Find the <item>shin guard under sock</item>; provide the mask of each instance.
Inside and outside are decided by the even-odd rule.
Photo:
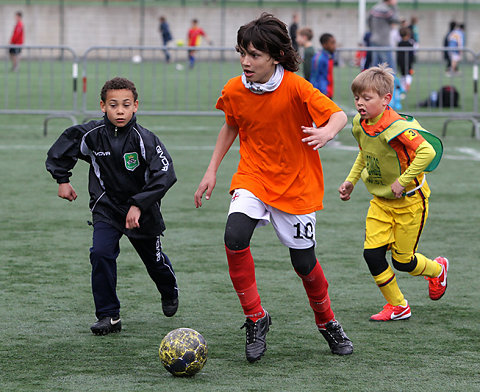
[[[225,246],[229,268],[229,272],[233,286],[236,291],[245,315],[248,318],[255,322],[264,315],[264,311],[261,305],[261,300],[257,288],[255,277],[255,270],[254,261],[250,251],[250,247],[236,251],[231,250]]]
[[[302,281],[308,297],[309,299],[310,305],[314,313],[317,326],[322,326],[329,321],[334,320],[334,314],[332,310],[328,290],[328,283],[325,277],[322,269],[317,260],[315,267],[308,275],[302,275],[297,272]]]

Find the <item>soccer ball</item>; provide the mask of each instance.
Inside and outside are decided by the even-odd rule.
[[[193,376],[202,369],[206,362],[208,350],[206,341],[202,335],[193,329],[187,328],[178,328],[168,333],[161,342],[159,349],[159,356],[163,365],[169,372],[175,376]]]

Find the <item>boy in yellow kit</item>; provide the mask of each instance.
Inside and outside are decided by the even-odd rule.
[[[364,258],[375,281],[387,301],[382,311],[372,316],[370,321],[384,321],[408,319],[411,315],[410,307],[399,288],[393,271],[386,259],[387,250],[391,250],[393,267],[399,271],[406,272],[414,276],[424,276],[429,282],[429,295],[432,300],[438,300],[444,295],[447,285],[448,260],[442,256],[432,260],[417,252],[418,243],[428,215],[428,198],[431,193],[423,172],[433,170],[441,157],[441,142],[422,128],[418,122],[409,116],[401,116],[388,106],[392,96],[394,84],[393,72],[385,63],[362,72],[353,81],[351,87],[358,113],[353,120],[352,132],[358,143],[360,150],[356,160],[346,180],[339,188],[340,198],[345,201],[349,199],[355,185],[361,177],[372,196],[366,220],[366,234],[364,246]],[[438,149],[438,153],[425,138],[431,140]]]

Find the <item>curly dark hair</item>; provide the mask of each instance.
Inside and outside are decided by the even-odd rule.
[[[237,52],[242,48],[247,49],[250,43],[258,50],[269,54],[273,59],[277,61],[287,70],[295,72],[299,69],[299,65],[301,61],[298,54],[294,49],[288,32],[286,24],[281,21],[269,13],[262,13],[260,17],[245,25],[241,26],[237,33]]]
[[[107,81],[104,85],[101,90],[100,96],[102,101],[105,102],[106,100],[108,90],[117,90],[126,89],[132,91],[134,98],[135,102],[138,98],[138,94],[135,86],[133,82],[125,78],[120,77],[116,77],[112,79]]]

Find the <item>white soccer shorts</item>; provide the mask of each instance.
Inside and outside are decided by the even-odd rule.
[[[284,212],[264,203],[251,192],[244,189],[236,189],[233,194],[228,214],[238,212],[243,213],[253,219],[259,219],[257,227],[264,226],[271,222],[277,236],[282,244],[290,248],[297,249],[307,249],[316,245],[315,236],[316,215],[315,212],[301,215],[295,215]]]

